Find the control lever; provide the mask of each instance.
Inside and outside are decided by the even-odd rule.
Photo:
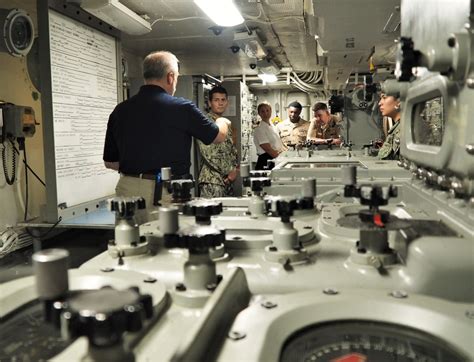
[[[396,263],[397,259],[395,252],[389,247],[388,238],[388,230],[395,229],[399,229],[405,227],[402,221],[395,217],[390,215],[388,211],[379,209],[380,206],[387,205],[390,198],[398,195],[397,187],[391,185],[387,187],[383,187],[378,185],[346,185],[344,191],[344,196],[349,197],[358,197],[361,204],[369,206],[369,209],[365,209],[359,210],[358,215],[353,217],[350,215],[338,220],[338,224],[344,227],[356,227],[360,229],[360,240],[356,243],[356,248],[351,254],[351,260],[357,263],[374,266],[380,273],[385,272],[384,266]]]
[[[298,231],[293,227],[293,223],[290,219],[295,210],[306,210],[314,208],[314,198],[308,197],[295,198],[278,196],[270,196],[265,201],[267,211],[273,216],[280,217],[282,223],[282,227],[273,231],[273,246],[278,249],[289,250],[299,250],[300,246],[298,242]]]
[[[134,217],[138,210],[144,210],[146,206],[145,200],[141,197],[116,197],[108,200],[108,210],[115,213],[115,226],[114,233],[115,239],[109,241],[108,246],[109,254],[114,258],[140,254],[146,252],[147,248],[146,238],[139,236],[139,226],[135,221]]]
[[[268,176],[270,175],[270,171],[250,171],[250,177],[245,178],[243,181],[244,187],[250,187],[252,192],[251,200],[250,200],[248,208],[248,212],[252,215],[264,215],[266,211],[265,207],[265,203],[262,196],[263,188],[271,186],[271,180]]]
[[[176,284],[173,296],[174,300],[181,305],[189,307],[202,307],[222,279],[222,277],[216,274],[216,267],[215,263],[210,256],[210,250],[224,244],[225,238],[225,231],[211,225],[211,217],[222,213],[222,203],[210,200],[196,199],[185,204],[182,211],[186,215],[195,216],[196,220],[196,224],[185,227],[174,232],[164,234],[165,247],[170,248],[181,248],[189,250],[189,259],[184,265],[184,282]],[[179,216],[175,214],[176,219]]]

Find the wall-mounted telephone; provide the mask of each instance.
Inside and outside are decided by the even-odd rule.
[[[10,177],[7,167],[7,153],[6,148],[10,142],[18,141],[20,150],[24,148],[24,141],[26,137],[31,137],[35,134],[36,128],[36,124],[34,111],[31,107],[23,106],[19,106],[9,103],[0,103],[0,131],[2,154],[2,160],[5,179],[7,184],[11,185],[15,182],[16,174],[16,154],[14,150],[12,150],[11,173]]]
[[[31,107],[25,106],[19,106],[9,103],[0,103],[0,124],[1,128],[0,133],[2,138],[2,142],[8,139],[12,139],[12,140],[20,138],[32,137],[35,133],[36,129],[36,124],[34,111]]]

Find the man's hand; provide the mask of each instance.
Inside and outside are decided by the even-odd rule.
[[[227,178],[230,182],[234,182],[238,175],[238,171],[237,168],[229,172],[228,176],[227,174]]]
[[[229,128],[231,124],[231,121],[228,119],[224,117],[220,117],[216,119],[216,122],[222,122],[226,123]]]

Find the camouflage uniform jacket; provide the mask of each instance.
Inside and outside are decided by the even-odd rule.
[[[201,168],[198,179],[200,183],[207,183],[225,186],[224,179],[238,164],[238,157],[237,150],[233,143],[232,136],[232,130],[230,126],[226,138],[223,143],[206,145],[198,140],[199,149],[201,154]],[[214,121],[221,116],[219,116],[209,112],[208,117]]]
[[[276,127],[282,141],[286,145],[291,144],[293,145],[300,144],[305,142],[308,130],[310,123],[304,119],[300,118],[300,120],[296,123],[291,122],[289,119],[284,120],[284,121],[277,124]]]
[[[380,149],[378,153],[378,159],[399,159],[400,143],[400,120],[394,124],[388,132],[387,137],[385,141]]]
[[[339,138],[340,134],[340,125],[339,125],[336,117],[331,116],[330,122],[325,123],[321,120],[313,121],[311,122],[316,122],[311,135],[308,135],[309,137],[314,138],[328,139],[333,138]]]

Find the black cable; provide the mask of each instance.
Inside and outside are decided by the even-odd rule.
[[[25,168],[25,203],[24,220],[26,223],[27,219],[28,205],[29,197],[29,193],[28,174],[28,170],[26,166]],[[23,147],[24,161],[25,165],[27,165],[26,143],[23,139]]]
[[[62,219],[61,215],[56,222],[43,234],[38,235],[38,236],[32,234],[28,229],[28,227],[25,227],[25,230],[29,236],[30,236],[34,239],[41,239],[47,236],[62,220]]]
[[[16,177],[16,154],[17,153],[13,152],[12,157],[12,175],[11,179],[8,173],[7,167],[6,152],[6,148],[5,143],[2,143],[3,147],[2,152],[2,156],[3,168],[5,179],[8,185],[12,185],[15,181]]]
[[[23,160],[24,163],[27,168],[36,178],[43,186],[46,186],[45,182],[36,174],[26,162],[27,161]],[[17,154],[19,155],[20,153],[18,149],[15,146],[13,142],[14,141],[11,141],[14,149]]]

